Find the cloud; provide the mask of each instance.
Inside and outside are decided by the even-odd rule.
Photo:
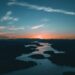
[[[0,26],[0,30],[2,30],[6,28],[5,26]]]
[[[14,21],[18,21],[20,19],[16,18],[13,18]]]
[[[0,30],[4,30],[7,29],[5,30],[15,31],[20,30],[24,30],[25,28],[21,26],[16,27],[14,26],[0,26]]]
[[[1,22],[10,21],[17,21],[20,20],[16,17],[13,17],[12,15],[12,11],[7,11],[5,15],[1,18]]]
[[[9,11],[7,12],[6,13],[1,19],[1,21],[5,21],[10,20],[13,18],[9,16],[13,13],[10,11]]]
[[[11,39],[11,38],[13,39],[17,36],[15,34],[6,32],[0,32],[0,39]]]
[[[63,10],[61,9],[55,9],[51,7],[40,6],[31,4],[24,2],[26,3],[21,3],[16,1],[12,2],[14,1],[10,2],[8,2],[8,5],[16,5],[25,7],[29,7],[28,8],[40,11],[48,12],[49,13],[53,12],[54,13],[60,13],[68,15],[74,15],[75,17],[75,12]]]
[[[20,30],[24,30],[26,28],[22,27],[19,27],[12,26],[8,27],[8,30],[15,30],[13,31]]]
[[[13,13],[10,11],[9,11],[5,14],[9,16]]]
[[[40,24],[42,25],[37,25],[30,28],[32,29],[38,29],[44,27],[44,24]]]

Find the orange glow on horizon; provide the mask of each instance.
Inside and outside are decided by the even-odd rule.
[[[12,39],[23,38],[36,39],[75,39],[75,34],[58,34],[50,33],[52,34],[48,33],[45,33],[41,34],[43,33],[37,34],[24,34],[20,35],[22,34],[18,35],[14,34],[0,33],[0,38],[5,38]]]
[[[35,38],[40,39],[75,39],[75,34],[49,34],[43,33],[45,34],[34,34],[22,35],[17,35],[16,38],[30,38],[37,39]]]

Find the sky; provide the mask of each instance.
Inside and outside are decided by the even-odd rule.
[[[49,39],[61,38],[66,39],[66,38],[69,39],[75,39],[75,0],[0,0],[0,38],[32,38]]]

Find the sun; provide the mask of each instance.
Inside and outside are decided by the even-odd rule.
[[[39,34],[36,38],[42,39],[44,38],[40,35]]]

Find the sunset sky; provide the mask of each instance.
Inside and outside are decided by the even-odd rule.
[[[32,38],[49,39],[60,39],[58,38],[63,39],[61,38],[66,39],[64,38],[69,39],[75,39],[75,0],[0,0],[0,38]]]

